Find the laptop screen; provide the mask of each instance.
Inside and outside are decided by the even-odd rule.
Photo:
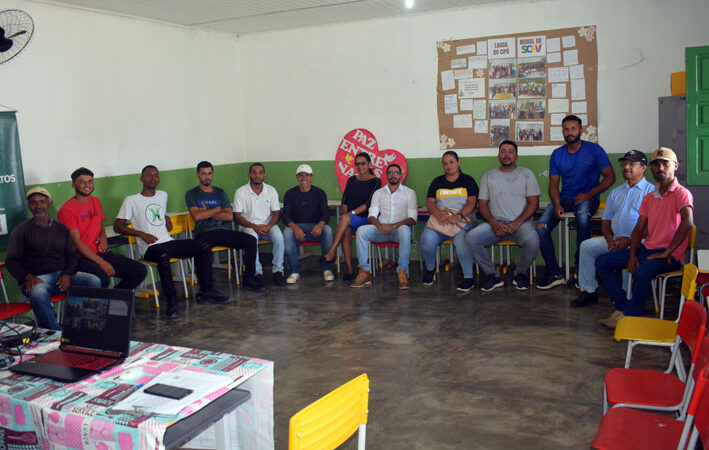
[[[133,305],[133,291],[112,289],[75,287],[68,290],[64,318],[62,324],[62,333],[61,340],[62,346],[69,346],[127,354],[129,347]]]

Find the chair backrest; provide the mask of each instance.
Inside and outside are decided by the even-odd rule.
[[[366,374],[362,374],[309,405],[291,417],[289,429],[289,449],[333,449],[343,443],[359,429],[360,425],[367,425],[369,380]]]
[[[686,448],[694,449],[697,440],[700,436],[704,448],[709,448],[709,389],[706,388],[709,375],[709,367],[705,366],[698,370],[699,374],[697,377],[696,385],[693,392],[688,411],[688,420],[694,419],[694,429],[689,444]],[[685,433],[683,431],[683,438]],[[685,426],[685,432],[687,431]]]
[[[706,334],[705,329],[707,321],[707,310],[697,302],[692,300],[684,303],[680,317],[677,330],[677,333],[694,354],[695,347],[702,336]]]
[[[689,263],[684,265],[681,291],[681,295],[686,299],[694,299],[696,292],[696,281],[698,273],[698,269],[696,265]]]

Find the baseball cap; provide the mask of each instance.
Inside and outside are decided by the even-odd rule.
[[[647,159],[646,155],[642,152],[638,150],[631,150],[626,152],[623,157],[619,158],[618,161],[628,160],[634,162],[638,162],[643,165],[647,165]]]
[[[296,174],[301,173],[313,174],[313,171],[311,167],[307,164],[302,164],[298,166],[296,170]]]
[[[27,199],[31,196],[35,194],[40,194],[45,196],[51,200],[51,196],[48,190],[42,187],[37,186],[31,189],[26,193],[26,197]]]
[[[665,147],[661,147],[656,150],[653,153],[650,160],[652,162],[659,159],[664,160],[675,162],[678,162],[676,155],[673,150]]]

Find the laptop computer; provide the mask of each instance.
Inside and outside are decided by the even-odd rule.
[[[126,290],[84,287],[70,287],[67,293],[66,305],[59,348],[44,354],[40,354],[29,360],[10,367],[12,372],[49,378],[65,382],[75,382],[121,362],[128,356],[133,313],[134,295],[133,290]]]

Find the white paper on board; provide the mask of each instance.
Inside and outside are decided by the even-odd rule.
[[[488,59],[512,58],[516,57],[516,38],[500,38],[498,39],[488,39]]]
[[[582,79],[585,77],[584,74],[584,66],[583,64],[580,64],[569,67],[570,80],[571,79]]]
[[[487,56],[483,55],[478,55],[476,56],[472,56],[468,57],[468,62],[470,70],[471,69],[487,69]]]
[[[454,128],[473,128],[472,114],[460,114],[458,115],[454,115],[453,120],[454,124]]]
[[[580,114],[577,116],[581,119],[582,123],[582,126],[587,126],[588,124],[587,114]]]
[[[488,131],[488,121],[486,120],[476,120],[475,122],[474,133],[479,133],[486,134]]]
[[[476,47],[475,43],[469,45],[461,46],[456,47],[456,54],[459,55],[472,54],[476,53]]]
[[[572,114],[578,114],[587,113],[587,102],[585,101],[578,101],[576,102],[572,102],[571,105],[571,110]]]
[[[447,70],[441,72],[441,88],[443,91],[455,89],[455,85],[454,74],[453,70]]]
[[[555,83],[553,84],[552,85],[552,98],[565,98],[567,97],[566,92],[566,83]]]
[[[567,115],[564,111],[564,113],[552,113],[550,116],[550,125],[561,125],[563,118]]]
[[[505,126],[509,127],[510,125],[510,119],[491,119],[490,122],[490,126]]]
[[[566,35],[568,36],[563,36],[562,40],[562,44],[564,48],[568,48],[575,47],[575,36],[573,35]]]
[[[455,114],[458,112],[457,105],[457,94],[445,94],[444,97],[444,110],[445,114]]]
[[[487,42],[485,41],[481,42],[478,42],[477,45],[477,51],[478,55],[486,55],[487,53]]]
[[[577,49],[573,49],[571,50],[567,50],[563,51],[564,66],[569,66],[578,65],[578,51]]]
[[[585,79],[575,79],[571,81],[571,100],[581,100],[585,99]]]
[[[560,38],[556,37],[558,38],[549,38],[546,40],[547,48],[547,53],[552,52],[559,52],[560,50]]]
[[[457,58],[459,59],[455,59],[451,60],[451,69],[456,69],[467,68],[467,59],[465,58]]]
[[[470,69],[456,69],[458,70],[454,70],[454,78],[457,80],[465,79],[469,79],[473,77],[473,71]]]
[[[562,128],[557,126],[554,126],[550,127],[550,141],[564,141],[563,132],[562,133]]]
[[[472,78],[470,79],[465,79],[459,80],[459,93],[461,98],[485,98],[485,78]]]
[[[563,82],[567,82],[569,79],[568,71],[568,67],[554,67],[552,68],[548,68],[548,82],[550,83]]]
[[[460,111],[473,111],[473,100],[471,99],[461,98],[460,101]]]
[[[551,53],[547,53],[547,62],[548,64],[557,63],[561,62],[561,53],[559,52],[555,52]]]
[[[473,115],[475,120],[480,120],[486,118],[487,109],[486,100],[474,100]]]
[[[565,113],[569,111],[569,99],[555,99],[551,98],[553,99],[548,99],[548,109],[550,113],[561,112]]]
[[[519,37],[517,40],[517,54],[519,58],[544,56],[546,53],[546,36],[542,35],[537,36],[531,36]]]

